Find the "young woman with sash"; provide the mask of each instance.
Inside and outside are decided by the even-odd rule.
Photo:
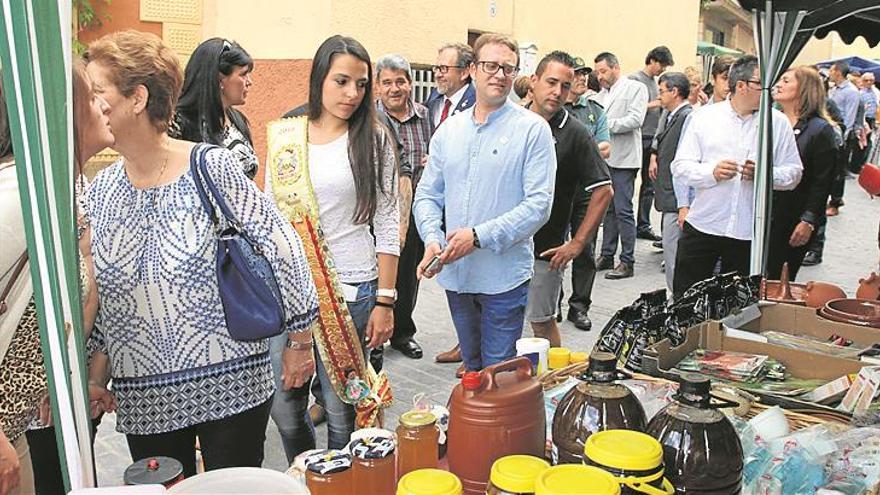
[[[253,58],[237,43],[220,38],[211,38],[201,43],[191,55],[186,67],[182,91],[171,126],[170,136],[194,142],[204,142],[226,147],[232,151],[240,168],[248,178],[253,179],[257,173],[258,159],[253,147],[248,118],[234,106],[244,105],[252,83],[251,76],[254,66]]]
[[[375,382],[369,377],[365,359],[366,348],[374,348],[386,342],[392,334],[396,275],[399,252],[399,209],[396,190],[397,178],[394,142],[376,119],[372,93],[373,84],[370,57],[362,45],[352,38],[333,36],[320,45],[314,57],[310,78],[308,114],[269,123],[269,148],[265,188],[300,234],[318,291],[320,308],[318,323],[313,330],[317,354],[317,372],[327,413],[329,448],[343,448],[355,428],[355,404],[365,415],[365,398],[376,396]],[[307,414],[309,387],[276,393],[272,416],[279,429],[288,458],[315,446],[315,430]],[[272,345],[273,361],[277,363],[285,342],[280,339]]]

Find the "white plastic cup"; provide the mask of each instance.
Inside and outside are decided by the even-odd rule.
[[[790,435],[790,426],[788,420],[785,416],[783,411],[779,406],[775,406],[757,415],[748,422],[752,427],[756,435],[768,442],[780,438]]]
[[[517,356],[524,356],[529,358],[532,363],[532,372],[533,376],[539,376],[548,370],[548,352],[550,348],[550,343],[548,339],[540,338],[520,338],[516,343]]]

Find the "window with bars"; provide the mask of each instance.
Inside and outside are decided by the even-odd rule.
[[[419,103],[424,103],[430,95],[431,89],[435,87],[434,80],[434,76],[430,66],[420,66],[412,66],[412,75],[413,79],[412,84],[412,95],[414,100]]]

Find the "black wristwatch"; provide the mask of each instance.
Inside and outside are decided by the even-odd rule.
[[[474,237],[473,243],[474,247],[479,248],[481,248],[480,240],[479,240],[476,229],[472,227],[473,239]]]

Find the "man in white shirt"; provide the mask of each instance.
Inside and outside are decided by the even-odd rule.
[[[679,144],[672,166],[674,178],[695,189],[695,196],[686,218],[679,243],[673,284],[675,296],[680,296],[693,284],[711,276],[719,257],[724,272],[734,271],[748,276],[754,214],[754,180],[758,141],[758,116],[761,88],[757,59],[753,56],[743,56],[732,65],[729,73],[730,97],[727,101],[708,106],[692,114]],[[780,111],[772,110],[773,156],[773,187],[777,190],[792,190],[799,184],[803,170],[792,128],[787,118]]]
[[[633,277],[634,253],[636,226],[632,203],[635,177],[642,164],[642,147],[641,128],[647,111],[648,93],[646,86],[640,82],[621,76],[620,65],[615,55],[604,51],[595,58],[595,72],[603,89],[595,99],[606,108],[607,123],[611,134],[611,154],[607,161],[610,169],[614,196],[605,218],[601,254],[597,259],[596,270],[614,269],[605,275],[606,280]],[[619,263],[614,267],[614,258],[619,239],[621,246]]]

